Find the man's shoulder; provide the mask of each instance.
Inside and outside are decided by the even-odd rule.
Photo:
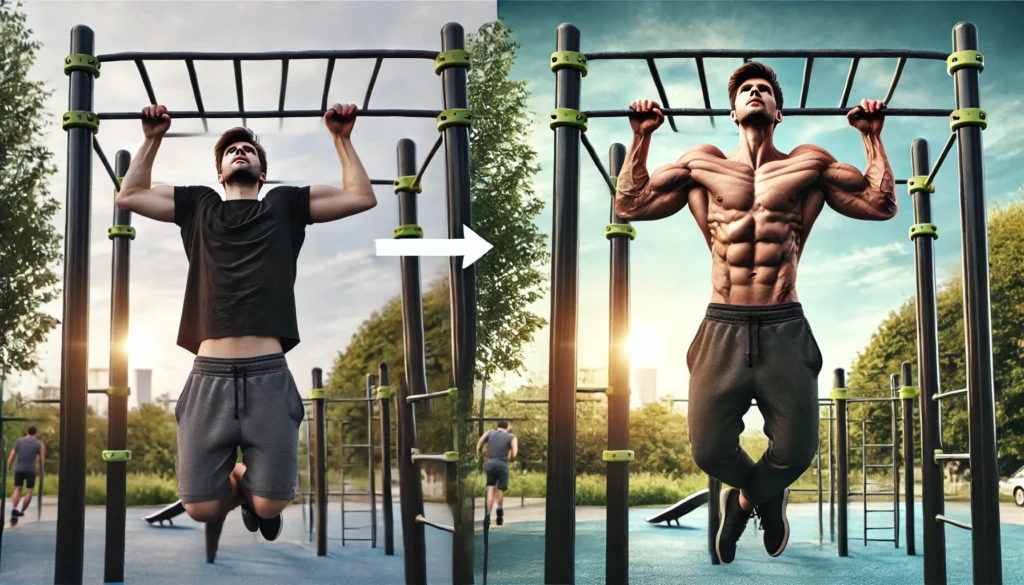
[[[788,158],[808,158],[820,160],[824,162],[832,162],[836,159],[825,149],[813,144],[803,144],[796,147],[788,154]]]
[[[687,162],[695,160],[726,159],[725,154],[716,146],[710,144],[703,143],[694,146],[685,151],[680,160],[682,162]]]

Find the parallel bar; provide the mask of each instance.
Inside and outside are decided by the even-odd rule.
[[[654,59],[648,59],[646,60],[661,101],[661,105],[665,108],[669,108],[668,97],[655,63]],[[674,132],[678,132],[674,118],[671,116],[667,116],[670,126]],[[580,137],[585,138],[585,133]]]
[[[426,519],[423,515],[416,515],[415,522],[420,525],[424,525],[432,527],[455,535],[455,528],[451,526],[439,524]]]
[[[608,398],[608,437],[607,448],[611,451],[622,451],[630,449],[629,435],[630,363],[628,344],[630,325],[630,241],[627,237],[610,238],[609,275],[609,385],[619,390]],[[629,462],[607,462],[606,483],[606,583],[629,584]],[[608,157],[611,173],[617,176],[621,170],[626,154],[626,146],[614,143],[609,149]],[[609,201],[611,224],[628,223],[614,214],[614,186],[608,185],[611,191]]]
[[[214,111],[210,112],[192,111],[172,111],[167,114],[173,119],[188,119],[207,118],[211,119],[250,118],[255,119],[278,118],[319,118],[323,116],[327,109],[325,105],[321,110],[291,110],[281,111],[275,110],[242,112],[238,111]],[[356,115],[360,117],[391,117],[414,118],[435,118],[440,114],[441,110],[391,109],[376,109],[372,110],[357,110]],[[140,112],[107,112],[96,114],[100,120],[141,120],[144,115]]]
[[[554,128],[554,175],[552,227],[550,310],[549,394],[547,456],[548,466],[545,511],[545,538],[544,583],[571,584],[575,582],[575,484],[577,354],[579,202],[579,159],[580,129],[567,126]],[[556,107],[580,110],[582,72],[564,67],[556,72]],[[556,51],[580,51],[580,30],[573,25],[566,23],[558,26]]]
[[[935,453],[934,457],[936,461],[971,461],[971,453],[950,454],[940,453]]]
[[[196,102],[197,108],[201,114],[205,112],[205,108],[203,104],[202,98],[198,82],[198,79],[193,60],[187,59],[186,63],[191,85]],[[207,119],[203,116],[202,120],[204,129],[204,132],[209,132],[208,123]]]
[[[893,108],[884,110],[886,117],[939,117],[948,118],[953,111],[948,109],[929,109]],[[665,115],[693,117],[706,116],[716,116],[729,117],[731,109],[695,108],[674,108],[661,110]],[[790,109],[783,109],[783,114],[788,117],[799,116],[845,116],[851,111],[847,108],[794,108]],[[588,118],[605,118],[628,117],[636,115],[635,111],[631,109],[618,109],[616,110],[592,110],[584,112]]]
[[[383,57],[377,57],[374,68],[363,101],[362,109],[366,110],[369,106],[369,102],[383,61]]]
[[[806,50],[784,49],[779,50],[767,49],[683,49],[679,50],[606,51],[585,53],[588,61],[620,59],[629,59],[712,58],[748,58],[752,59],[765,58],[897,58],[901,57],[945,61],[949,53],[934,51],[892,49],[859,50],[841,49],[820,49]]]
[[[942,515],[938,515],[940,516],[936,516],[936,522],[948,524],[964,529],[968,530],[973,531],[972,525],[963,522],[957,521]]]
[[[350,50],[272,51],[268,52],[126,52],[98,55],[99,61],[103,63],[120,61],[147,60],[151,61],[162,60],[225,61],[229,60],[250,61],[276,61],[284,59],[295,60],[324,59],[374,59],[378,58],[401,59],[419,59],[434,60],[438,53],[437,51],[400,49],[396,50],[357,50]]]
[[[129,288],[131,239],[118,236],[112,240],[110,351],[108,384],[113,387],[127,387],[129,362],[127,342],[129,327]],[[106,522],[104,564],[104,583],[124,583],[127,462],[107,462]],[[107,450],[127,450],[128,396],[108,396],[108,431]],[[121,150],[116,153],[116,176],[124,176],[129,167],[131,158],[127,151]],[[112,225],[131,225],[131,213],[113,204]]]
[[[143,61],[141,60],[136,60],[135,62],[143,84],[149,98],[152,104],[157,104],[158,102],[150,79],[148,75],[148,72]]]
[[[87,424],[87,376],[88,372],[90,241],[92,162],[92,131],[87,128],[72,128],[67,131],[67,186],[63,292],[60,436],[60,474],[54,566],[54,582],[58,585],[81,585],[83,577],[85,516],[85,495]],[[93,111],[94,79],[90,72],[72,71],[69,76],[69,111]],[[94,33],[88,26],[78,25],[71,30],[70,54],[94,54]]]
[[[966,395],[968,391],[967,389],[961,389],[942,393],[936,394],[932,396],[932,400],[936,401],[952,397]]]
[[[851,61],[850,68],[844,86],[839,108],[846,109],[847,107],[849,96],[852,90],[853,83],[859,63],[859,57],[854,57]]]
[[[799,108],[804,109],[806,105],[808,94],[810,81],[813,68],[814,57],[807,57],[805,61],[799,101]]]

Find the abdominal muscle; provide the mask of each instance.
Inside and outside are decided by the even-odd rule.
[[[201,342],[197,355],[206,357],[225,358],[245,358],[282,353],[282,347],[279,339],[275,337],[257,336],[241,336],[234,337],[207,339]]]
[[[712,302],[725,304],[758,306],[797,302],[796,281],[800,242],[800,229],[795,214],[787,213],[782,214],[759,210],[742,213],[731,212],[728,222],[709,222],[712,243]]]

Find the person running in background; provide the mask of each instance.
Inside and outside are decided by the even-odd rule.
[[[497,511],[496,524],[500,527],[503,523],[503,510],[502,506],[504,493],[508,488],[509,474],[508,461],[516,458],[518,451],[518,439],[511,431],[509,421],[500,421],[495,429],[488,432],[479,438],[476,449],[477,453],[481,453],[483,445],[487,442],[487,459],[484,466],[487,482],[487,494],[484,524],[489,526],[490,516],[496,499]]]
[[[36,480],[36,461],[39,460],[39,468],[42,469],[45,461],[45,446],[37,437],[38,429],[34,426],[30,426],[27,430],[27,435],[16,440],[10,453],[7,464],[8,468],[14,465],[14,488],[12,498],[12,507],[11,522],[15,526],[30,504]],[[24,485],[24,499],[22,499],[22,489]],[[20,501],[22,505],[19,510],[18,506]]]

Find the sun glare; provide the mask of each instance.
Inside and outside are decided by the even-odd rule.
[[[129,362],[131,368],[140,368],[152,367],[153,352],[151,340],[151,337],[145,328],[136,326],[131,328],[127,337],[126,344],[128,352]]]
[[[644,323],[632,323],[628,341],[628,347],[631,367],[655,367],[657,364],[658,354],[660,349],[654,328]]]

